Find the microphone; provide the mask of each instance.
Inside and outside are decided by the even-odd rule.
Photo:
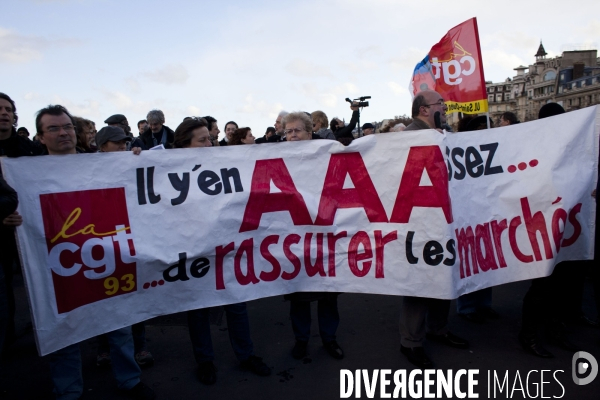
[[[439,129],[442,129],[440,117],[440,112],[435,112],[434,115],[434,119],[435,127]]]

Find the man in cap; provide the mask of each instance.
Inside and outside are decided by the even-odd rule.
[[[375,130],[375,126],[371,123],[364,123],[362,127],[363,135],[365,136],[373,134]]]
[[[113,126],[121,128],[129,137],[133,137],[132,133],[131,132],[131,127],[129,126],[127,118],[124,115],[120,114],[116,114],[111,116],[104,121],[108,126]]]
[[[131,142],[132,138],[126,134],[124,130],[117,126],[113,126],[109,125],[101,129],[96,135],[96,144],[100,152],[104,152],[125,151],[127,147],[127,143]]]
[[[110,152],[127,151],[127,144],[131,142],[132,138],[126,135],[122,128],[115,126],[108,126],[101,129],[96,135],[96,143],[100,152],[106,153]],[[151,353],[147,350],[146,346],[145,323],[141,322],[132,326],[132,330],[134,346],[134,354],[135,360],[140,367],[152,366],[155,360]],[[111,364],[110,348],[108,335],[104,334],[99,337],[99,343],[97,353],[96,365],[99,367],[104,367]],[[131,149],[134,154],[140,154],[142,149],[138,147],[134,147]]]

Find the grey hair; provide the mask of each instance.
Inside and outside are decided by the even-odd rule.
[[[146,119],[147,119],[148,123],[159,123],[163,124],[165,123],[165,119],[164,114],[161,110],[156,110],[156,109],[148,112]]]
[[[278,118],[281,117],[282,119],[290,113],[288,112],[283,110],[279,112],[278,117]]]
[[[312,121],[311,117],[304,112],[300,111],[297,112],[287,113],[282,122],[283,126],[284,130],[286,126],[289,122],[298,121],[303,122],[305,131],[311,134],[312,132]]]

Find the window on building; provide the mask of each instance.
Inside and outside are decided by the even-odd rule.
[[[505,93],[504,96],[505,96],[505,100],[510,100],[511,96],[511,94],[509,93]]]
[[[494,100],[494,95],[489,95],[488,98],[488,102],[493,102]]]
[[[496,100],[497,102],[501,102],[502,100],[502,94],[497,94],[496,96]]]
[[[556,72],[554,71],[549,71],[545,73],[543,79],[545,81],[554,80],[556,77]]]

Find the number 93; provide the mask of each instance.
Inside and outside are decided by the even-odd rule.
[[[126,274],[121,277],[121,282],[114,276],[109,277],[104,280],[104,286],[106,290],[105,293],[110,296],[116,294],[120,289],[124,292],[128,292],[134,289],[135,285],[135,282],[133,274]]]

